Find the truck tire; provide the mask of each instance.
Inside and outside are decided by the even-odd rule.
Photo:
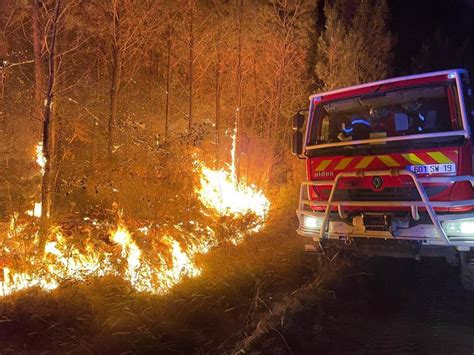
[[[461,282],[464,288],[465,289],[469,291],[474,291],[474,266],[462,266],[461,269]]]
[[[464,252],[461,255],[461,260],[460,276],[461,282],[465,290],[474,292],[474,261],[468,253]]]

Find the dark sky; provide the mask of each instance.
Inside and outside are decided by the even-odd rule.
[[[411,57],[417,53],[422,43],[430,38],[438,28],[442,33],[450,37],[455,45],[460,44],[464,40],[471,37],[471,44],[474,45],[474,0],[389,0],[389,4],[391,9],[391,28],[393,33],[397,35],[398,39],[398,43],[395,53],[395,67],[397,70],[397,74],[405,74],[410,72]]]

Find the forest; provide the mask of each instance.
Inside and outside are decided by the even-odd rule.
[[[130,346],[139,352],[163,338],[160,349],[168,351],[182,339],[159,320],[172,317],[171,304],[187,297],[207,304],[198,294],[222,271],[239,264],[255,256],[254,268],[228,278],[243,292],[226,294],[217,280],[209,298],[218,300],[225,293],[230,301],[217,307],[223,313],[243,302],[240,297],[254,299],[266,272],[273,281],[283,272],[277,264],[281,258],[303,272],[281,287],[287,291],[306,282],[309,274],[326,266],[305,263],[293,236],[299,184],[304,178],[304,163],[290,155],[291,118],[297,112],[307,108],[309,94],[413,72],[460,67],[473,68],[474,52],[468,33],[443,31],[450,22],[434,21],[414,46],[403,21],[416,23],[416,13],[401,19],[400,13],[410,12],[409,1],[369,0],[0,0],[0,296],[7,326],[3,348],[30,350],[35,346],[84,351],[115,351]],[[113,288],[123,303],[114,304],[117,312],[109,315],[105,294],[97,295],[102,287]],[[115,333],[127,334],[129,325],[140,332],[139,340],[113,347]],[[265,309],[257,303],[242,322],[253,325]],[[46,315],[29,323],[32,310],[24,305],[34,298],[32,306],[42,308]],[[207,344],[195,334],[190,348],[215,349],[216,343]],[[89,345],[83,340],[102,326],[105,331]],[[234,343],[241,338],[241,323],[233,323]],[[40,334],[29,346],[23,338],[31,331]],[[131,323],[123,315],[125,311],[141,313]],[[147,321],[144,314],[151,306],[156,319]],[[229,334],[219,334],[214,341],[224,343]],[[252,248],[273,251],[252,256]],[[457,11],[467,11],[467,5],[458,0]],[[64,319],[55,308],[69,308]],[[166,299],[141,299],[146,295],[157,295]],[[179,315],[182,323],[198,322]],[[262,268],[266,262],[272,265],[271,272]],[[80,320],[82,312],[89,314],[87,321]],[[40,328],[54,326],[52,330],[41,333]]]

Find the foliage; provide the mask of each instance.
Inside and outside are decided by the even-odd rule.
[[[474,69],[471,58],[474,58],[474,51],[470,39],[468,38],[459,43],[443,33],[439,29],[430,35],[429,39],[425,40],[417,54],[412,59],[412,70],[415,72],[423,72],[441,70],[452,68],[467,68],[471,74]]]
[[[88,212],[110,208],[115,201],[136,218],[180,218],[194,204],[187,195],[196,180],[193,160],[204,158],[208,165],[222,166],[229,161],[230,138],[239,112],[237,151],[240,176],[263,187],[278,167],[280,152],[287,149],[290,115],[305,104],[310,79],[307,75],[307,61],[314,3],[310,1],[246,1],[242,8],[225,1],[150,1],[134,2],[126,0],[102,1],[63,0],[63,10],[59,19],[53,110],[51,186],[54,218],[64,218],[69,215],[85,216]],[[0,211],[6,217],[15,212],[25,212],[39,199],[41,177],[35,165],[34,148],[41,139],[42,123],[35,114],[37,90],[38,66],[46,74],[48,51],[46,41],[55,0],[40,2],[8,2],[0,22],[6,35],[3,41],[7,50],[1,57],[9,64],[0,71],[5,79],[2,83],[2,132],[7,139],[0,140],[0,150],[7,161],[2,161],[0,177],[8,188],[0,192],[1,196]],[[34,6],[38,6],[39,34],[35,39],[31,23]],[[40,41],[39,63],[31,42]],[[236,85],[239,55],[241,78],[240,90]],[[193,124],[189,132],[189,107],[192,103]],[[242,98],[241,107],[235,107],[239,90]],[[240,11],[242,20],[240,26],[237,20]]]
[[[325,90],[357,84],[387,78],[392,72],[391,62],[392,58],[391,50],[394,44],[394,39],[388,29],[389,12],[386,0],[379,1],[369,0],[348,1],[344,0],[326,1],[324,9],[326,20],[325,28],[318,41],[318,60],[316,66],[316,75],[322,82]]]

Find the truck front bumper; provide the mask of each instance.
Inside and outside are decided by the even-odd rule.
[[[463,207],[474,207],[474,200],[452,201],[430,201],[423,187],[423,183],[449,183],[463,181],[470,181],[474,188],[474,176],[433,177],[419,178],[412,172],[407,170],[390,169],[392,170],[364,171],[338,174],[333,181],[307,181],[301,185],[299,207],[297,211],[299,222],[298,234],[312,238],[316,241],[327,239],[375,238],[418,241],[422,244],[433,245],[455,246],[459,250],[468,250],[474,246],[474,213],[455,214],[457,213],[436,214],[435,208]],[[421,201],[334,201],[334,195],[341,177],[388,176],[405,175],[411,177],[421,197]],[[385,224],[373,225],[367,225],[363,214],[349,216],[343,207],[364,207],[365,211],[371,207],[391,207],[408,207],[411,212],[409,218],[395,217]],[[309,187],[323,185],[332,185],[328,201],[310,201],[309,196]],[[314,212],[313,207],[325,207],[325,212]],[[334,207],[337,207],[338,212],[331,212]]]

